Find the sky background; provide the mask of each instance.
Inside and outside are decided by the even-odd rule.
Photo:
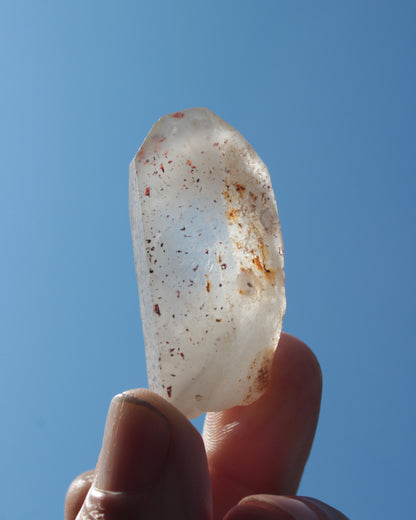
[[[287,304],[284,329],[308,343],[319,358],[325,376],[322,408],[315,443],[298,493],[323,499],[356,520],[414,517],[416,399],[416,352],[414,339],[416,176],[416,3],[411,1],[162,1],[17,1],[0,2],[0,411],[0,520],[62,519],[64,495],[70,482],[78,473],[96,465],[108,405],[114,393],[147,385],[145,362],[128,214],[128,165],[154,122],[164,114],[195,106],[206,106],[239,130],[255,148],[270,170],[279,210],[285,247]]]

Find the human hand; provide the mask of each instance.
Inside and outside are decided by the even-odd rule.
[[[66,497],[65,520],[166,520],[221,520],[348,520],[345,516],[331,507],[315,499],[295,496],[312,444],[319,413],[322,383],[319,364],[310,349],[298,339],[283,333],[273,361],[269,385],[262,397],[252,404],[214,413],[207,414],[202,438],[190,422],[171,404],[159,396],[145,389],[132,390],[115,397],[110,405],[100,457],[96,469],[81,475],[71,484]]]

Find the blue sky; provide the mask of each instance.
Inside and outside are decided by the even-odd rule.
[[[46,1],[38,3],[18,1],[0,3],[0,246],[0,407],[3,419],[0,434],[0,520],[62,517],[63,497],[73,476],[95,465],[109,401],[120,390],[147,385],[128,213],[128,165],[154,121],[163,114],[194,106],[206,106],[241,131],[269,167],[278,204],[285,247],[288,308],[283,328],[308,343],[320,360],[325,378],[322,411],[314,446],[299,493],[325,500],[356,520],[413,517],[416,409],[414,319],[415,271],[416,8],[414,2],[372,1],[208,1],[143,2],[139,1]]]

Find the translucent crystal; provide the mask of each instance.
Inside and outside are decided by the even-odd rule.
[[[253,402],[261,395],[267,384],[271,359],[279,339],[286,302],[284,286],[283,247],[277,208],[268,170],[260,158],[240,133],[206,108],[193,108],[162,117],[153,127],[130,165],[130,218],[150,388],[166,398],[188,417],[193,418],[206,411],[216,411]]]

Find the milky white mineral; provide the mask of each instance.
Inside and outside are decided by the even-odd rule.
[[[190,419],[206,411],[216,411],[253,402],[262,394],[267,384],[271,360],[279,339],[286,304],[284,284],[283,247],[277,208],[268,170],[258,155],[240,133],[206,108],[193,108],[162,117],[153,127],[130,165],[129,205],[135,263],[145,344],[149,385],[151,389],[167,399]]]

